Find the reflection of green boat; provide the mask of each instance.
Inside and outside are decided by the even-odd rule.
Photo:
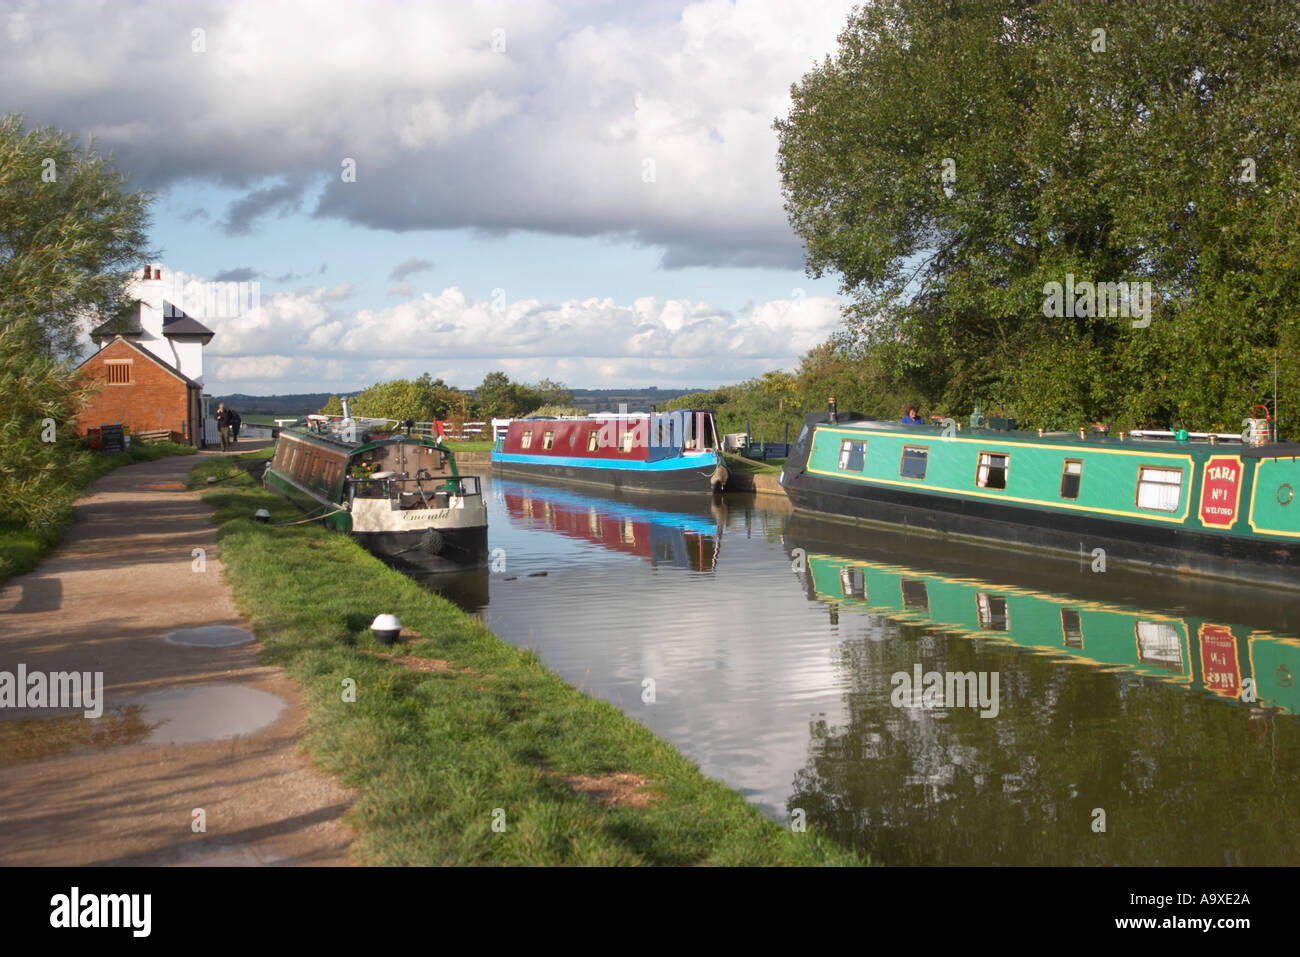
[[[907,566],[801,551],[794,560],[806,562],[806,582],[812,598],[899,621],[920,624],[939,630],[1010,643],[1030,650],[1106,669],[1122,670],[1204,691],[1217,696],[1298,713],[1300,700],[1291,677],[1300,671],[1300,640],[1255,631],[1244,625],[1223,624],[1188,615],[1176,616],[1123,605],[1061,597],[1022,587],[948,575]]]

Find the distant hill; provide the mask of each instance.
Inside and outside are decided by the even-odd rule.
[[[214,397],[211,408],[215,409],[217,402],[223,403],[241,414],[261,414],[285,417],[314,413],[327,402],[333,393],[332,392],[265,396],[252,396],[244,394],[234,394]]]
[[[648,411],[651,405],[661,406],[675,397],[706,390],[702,388],[672,389],[651,388],[643,389],[573,389],[573,405],[590,412],[601,411],[617,411],[620,403],[625,403],[629,411]],[[284,417],[301,415],[315,412],[324,405],[332,395],[347,395],[352,393],[317,393],[263,396],[235,394],[214,397],[212,408],[220,401],[242,414],[269,415]],[[472,396],[474,390],[465,390]]]

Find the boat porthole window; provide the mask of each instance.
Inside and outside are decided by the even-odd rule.
[[[1074,500],[1078,498],[1080,488],[1083,463],[1080,459],[1064,459],[1060,495],[1064,499]]]
[[[863,471],[864,466],[866,442],[860,440],[846,439],[842,440],[839,461],[839,470]]]
[[[1285,483],[1278,487],[1277,496],[1277,500],[1280,505],[1285,506],[1291,503],[1294,496],[1294,489],[1289,483]]]

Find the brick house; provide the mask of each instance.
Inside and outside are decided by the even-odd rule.
[[[78,367],[84,376],[104,384],[78,417],[77,430],[82,435],[104,424],[120,423],[134,432],[168,429],[172,440],[202,447],[206,414],[203,392],[202,350],[214,333],[163,298],[162,267],[147,265],[136,275],[131,292],[132,302],[124,311],[93,329],[90,334],[101,348]]]

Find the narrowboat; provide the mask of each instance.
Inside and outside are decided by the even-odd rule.
[[[1300,589],[1300,503],[1294,500],[1300,482],[1300,443],[1273,441],[1265,419],[1248,419],[1243,434],[1147,432],[1128,434],[1050,433],[982,428],[960,429],[949,419],[945,427],[889,423],[832,410],[807,415],[780,478],[794,508],[839,520],[901,528],[910,532],[1062,555],[1088,554],[1110,566],[1257,583],[1276,588]]]
[[[817,544],[796,533],[785,539],[809,598],[826,604],[835,618],[847,611],[859,611],[899,622],[987,641],[1101,669],[1122,671],[1236,704],[1283,714],[1300,714],[1300,688],[1293,683],[1300,666],[1300,639],[1209,615],[1201,609],[1149,610],[1125,603],[1046,592],[1022,583],[1019,575],[970,577],[965,571],[946,572],[913,563],[915,552],[869,558],[817,551]],[[1099,575],[1080,580],[1097,584]]]
[[[459,474],[452,451],[442,445],[440,434],[414,434],[414,422],[405,422],[405,433],[393,429],[393,420],[355,419],[344,417],[309,416],[300,424],[280,430],[275,452],[262,477],[266,487],[283,495],[328,526],[347,533],[379,557],[410,568],[435,571],[484,565],[487,557],[487,515],[479,477]]]
[[[503,474],[607,488],[654,492],[710,492],[724,489],[729,475],[722,458],[715,418],[712,410],[692,409],[661,413],[596,413],[587,417],[533,417],[508,421],[495,443],[491,456],[494,468]]]

